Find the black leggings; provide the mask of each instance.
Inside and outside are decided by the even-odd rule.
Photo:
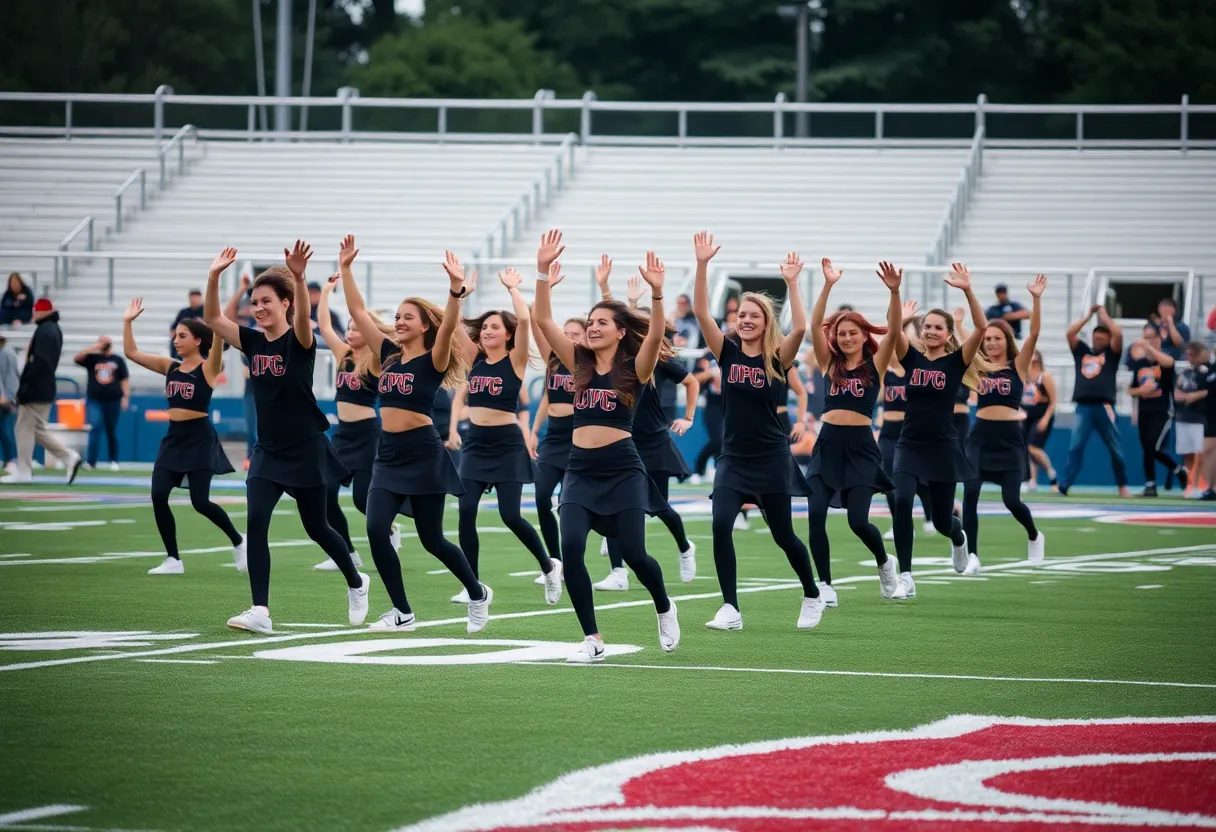
[[[404,615],[411,612],[404,588],[399,555],[390,542],[391,526],[402,509],[407,496],[377,488],[369,491],[368,496],[366,521],[369,544],[378,573],[395,608]],[[443,518],[446,494],[430,494],[409,496],[416,532],[423,548],[438,559],[463,585],[473,600],[481,600],[484,596],[480,583],[460,549],[443,536]]]
[[[335,482],[328,485],[327,518],[330,526],[340,534],[350,553],[356,552],[356,548],[351,538],[348,523],[339,501],[341,483]],[[368,490],[371,482],[371,469],[353,471],[353,480],[351,484],[353,498],[356,509],[362,514],[366,515],[367,509]]]
[[[169,557],[180,559],[177,545],[175,519],[169,505],[169,500],[173,490],[186,478],[192,505],[195,511],[208,519],[226,535],[234,546],[240,545],[241,538],[225,511],[218,505],[210,500],[209,489],[213,474],[209,471],[195,471],[185,474],[154,466],[151,482],[151,497],[156,525]]]
[[[327,485],[321,485],[305,488],[291,488],[263,478],[249,478],[246,483],[248,511],[247,522],[247,550],[248,570],[254,606],[268,606],[270,570],[269,530],[274,509],[284,493],[290,491],[296,502],[300,519],[308,537],[320,545],[323,550],[337,565],[351,588],[361,587],[361,578],[340,535],[327,523]]]
[[[896,472],[893,478],[895,489],[895,509],[894,520],[895,542],[900,573],[911,572],[914,538],[912,512],[913,502],[920,481],[912,473]],[[962,525],[953,513],[956,486],[955,482],[930,482],[925,484],[929,498],[928,506],[931,512],[933,525],[938,533],[949,538],[954,545],[962,546],[965,540]]]
[[[716,486],[712,496],[712,531],[715,566],[724,602],[738,609],[737,588],[737,568],[733,539],[733,523],[747,500],[743,494],[728,488]],[[804,596],[814,598],[819,596],[819,590],[815,583],[807,548],[793,530],[791,494],[786,493],[760,495],[760,505],[774,541],[783,551],[802,584]]]
[[[920,500],[924,517],[924,524],[932,524],[932,514],[931,501],[927,484],[918,482],[916,490],[916,495]],[[895,515],[895,498],[894,491],[886,493],[886,498],[889,510],[893,520]]]
[[[564,470],[544,463],[537,463],[538,474],[535,484],[535,502],[542,536],[549,556],[554,559],[560,559],[560,539],[558,521],[552,505],[553,494],[564,476]]]
[[[1155,483],[1156,463],[1161,462],[1171,474],[1179,468],[1179,464],[1162,449],[1171,429],[1173,418],[1169,413],[1149,413],[1139,412],[1137,419],[1138,434],[1142,450],[1143,469],[1146,483]]]
[[[591,581],[584,562],[584,556],[587,537],[598,516],[578,504],[566,503],[560,509],[562,552],[566,588],[584,635],[598,634]],[[640,508],[617,513],[612,519],[615,535],[610,536],[620,540],[625,556],[625,561],[651,595],[658,613],[668,612],[671,606],[663,581],[661,567],[645,550],[645,514]]]
[[[664,473],[657,478],[652,478],[656,485],[666,505],[662,512],[656,515],[664,524],[672,535],[680,552],[685,552],[689,548],[689,544],[681,517],[672,507],[669,502],[669,477]],[[616,538],[607,538],[609,556],[612,569],[624,567],[624,561],[621,551],[621,546]]]
[[[530,552],[547,575],[554,567],[536,531],[521,515],[522,482],[502,482],[494,485],[497,498],[499,515],[504,523]],[[476,526],[476,521],[480,500],[488,483],[462,478],[464,493],[459,499],[458,533],[460,546],[474,575],[479,575],[479,538]]]
[[[694,464],[694,471],[700,475],[704,475],[710,458],[716,460],[721,452],[724,434],[724,411],[721,405],[707,405],[703,410],[704,419],[707,435],[706,443],[699,452]]]
[[[814,476],[811,482],[812,494],[809,501],[810,551],[820,582],[831,584],[830,545],[826,529],[826,523],[832,491],[828,488],[821,476]],[[846,511],[850,529],[866,546],[874,556],[878,566],[882,566],[887,560],[881,532],[869,521],[869,513],[874,491],[867,488],[856,487],[844,490],[841,494],[841,501]]]
[[[1010,513],[1025,529],[1030,540],[1037,539],[1038,533],[1030,509],[1021,501],[1020,492],[1022,472],[1017,470],[994,471],[981,471],[979,476],[965,482],[964,487],[963,514],[963,527],[967,537],[970,553],[979,555],[978,536],[978,503],[983,481],[992,482],[1000,486],[1002,498],[1005,507]]]

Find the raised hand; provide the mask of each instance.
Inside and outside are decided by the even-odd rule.
[[[457,256],[452,251],[445,251],[445,259],[442,265],[454,287],[463,285],[466,279],[466,275],[464,269]]]
[[[961,263],[952,263],[952,272],[944,277],[945,282],[952,287],[965,291],[971,289],[971,277],[969,271],[965,265]]]
[[[829,286],[833,285],[840,280],[843,274],[843,270],[838,270],[833,267],[830,259],[825,257],[821,261],[821,267],[826,284]]]
[[[537,271],[548,272],[550,266],[561,254],[564,250],[562,243],[562,235],[559,229],[550,229],[542,235],[541,242],[537,252]]]
[[[792,283],[796,281],[804,265],[797,252],[790,251],[787,255],[786,261],[779,266],[780,272],[783,279],[788,284]]]
[[[1047,280],[1046,276],[1042,274],[1038,274],[1033,281],[1028,284],[1028,290],[1033,297],[1038,298],[1042,296],[1047,286]]]
[[[123,317],[124,322],[128,323],[132,322],[142,314],[144,310],[143,308],[142,299],[137,297],[131,301]]]
[[[960,326],[964,324],[968,310],[962,307],[957,307],[952,310],[952,316],[956,326]]]
[[[705,231],[697,233],[694,237],[694,250],[697,263],[708,263],[717,253],[721,246],[714,246],[714,236]]]
[[[328,294],[336,288],[338,282],[341,278],[340,273],[335,273],[328,278],[322,286],[322,294]]]
[[[509,291],[516,290],[522,281],[522,277],[514,268],[508,267],[505,271],[498,274],[498,277],[503,286]]]
[[[905,322],[917,316],[919,309],[919,305],[917,301],[913,300],[907,300],[902,303],[902,317]]]
[[[550,289],[556,286],[565,279],[565,275],[561,273],[561,266],[560,262],[555,260],[549,265],[548,272],[549,283]]]
[[[340,268],[349,268],[357,256],[359,252],[355,245],[355,239],[353,235],[346,235],[340,244],[339,261]]]
[[[286,265],[297,280],[303,280],[306,267],[313,253],[311,247],[302,240],[297,240],[292,250],[284,249]]]
[[[653,251],[647,251],[645,266],[639,266],[639,271],[643,280],[649,285],[655,293],[662,294],[662,290],[665,279],[665,266]]]
[[[210,269],[211,274],[218,275],[228,268],[235,260],[237,256],[237,249],[230,247],[226,247],[212,262]]]
[[[902,269],[897,269],[892,263],[885,261],[881,261],[877,273],[884,284],[890,291],[894,292],[900,288],[903,274]]]
[[[1105,308],[1103,304],[1094,304],[1089,310],[1089,315],[1087,316],[1092,316],[1098,313]]]
[[[645,291],[642,286],[641,280],[636,276],[632,276],[627,279],[627,299],[631,305],[636,305],[639,299],[641,299]]]
[[[682,436],[692,427],[693,423],[692,421],[685,419],[675,419],[669,428],[677,435]]]
[[[252,285],[252,278],[247,274],[242,274],[240,281],[240,285],[241,293],[243,294],[248,292]]]
[[[608,289],[608,282],[612,267],[612,261],[607,254],[602,255],[600,264],[595,271],[595,278],[597,285],[600,289],[602,294],[607,293]]]

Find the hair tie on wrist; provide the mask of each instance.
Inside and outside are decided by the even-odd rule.
[[[462,299],[468,294],[468,288],[462,286],[461,291],[458,293],[449,289],[449,293],[453,298]]]
[[[652,295],[651,297],[652,301],[655,301],[662,300],[664,296],[661,294],[657,296]]]

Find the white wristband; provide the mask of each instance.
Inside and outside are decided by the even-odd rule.
[[[548,282],[549,278],[548,274],[538,271],[536,275],[537,280],[544,281]]]

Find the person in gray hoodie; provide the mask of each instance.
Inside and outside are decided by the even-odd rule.
[[[5,333],[0,332],[0,465],[9,473],[14,473],[17,455],[14,429],[16,418],[16,401],[19,384],[18,359],[13,349],[7,346]]]

